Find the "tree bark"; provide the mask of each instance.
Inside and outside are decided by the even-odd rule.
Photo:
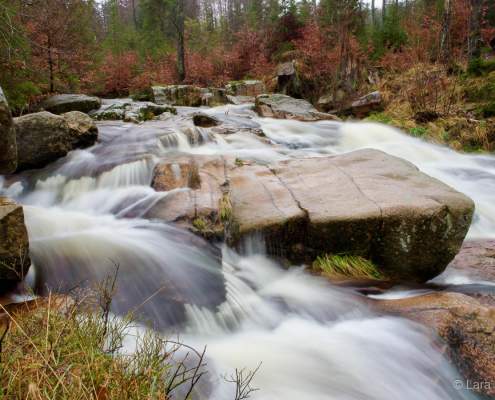
[[[444,6],[443,15],[442,28],[440,38],[440,62],[445,64],[449,64],[451,59],[450,39],[451,17],[452,11],[452,7],[451,0],[444,0]]]
[[[375,11],[376,13],[375,4],[375,0],[372,0],[371,5],[371,11],[372,21],[373,27],[376,23],[376,18]]]
[[[481,57],[481,34],[482,14],[482,10],[483,0],[470,0],[471,9],[470,20],[469,32],[468,45],[468,55],[470,61]]]
[[[134,26],[137,30],[137,15],[136,11],[135,0],[131,0],[132,12]]]
[[[47,43],[48,51],[48,56],[49,76],[49,92],[52,93],[54,92],[54,66],[52,50],[51,38],[49,34]]]
[[[179,82],[184,82],[186,75],[185,58],[184,27],[185,23],[184,4],[184,0],[177,0],[177,22],[176,26],[177,32],[177,71]]]
[[[388,1],[384,0],[382,2],[382,22],[385,22],[386,16],[386,12],[387,2]]]

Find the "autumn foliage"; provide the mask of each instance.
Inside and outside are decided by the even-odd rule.
[[[265,3],[249,0],[244,8],[235,8],[235,2],[228,0],[224,9],[214,0],[200,2],[196,0],[107,0],[96,3],[84,0],[0,0],[0,66],[2,70],[0,81],[15,108],[21,107],[33,97],[49,92],[82,91],[107,96],[125,96],[156,83],[178,83],[176,36],[174,32],[173,5],[184,1],[186,15],[185,34],[185,54],[186,74],[183,82],[203,86],[221,86],[229,81],[250,78],[270,80],[274,76],[278,62],[296,60],[305,89],[313,98],[326,91],[342,87],[347,91],[359,92],[361,86],[366,84],[371,73],[401,72],[419,63],[440,63],[441,37],[445,27],[445,15],[449,15],[447,44],[450,63],[465,66],[467,62],[467,49],[473,1],[483,2],[480,36],[486,49],[495,36],[495,5],[483,0],[452,0],[449,14],[435,3],[418,0],[391,2],[382,16],[381,8],[371,12],[368,4],[358,0],[322,0],[316,6],[309,2],[287,3],[275,0]]]

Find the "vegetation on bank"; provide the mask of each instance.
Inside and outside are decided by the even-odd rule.
[[[385,110],[370,115],[367,120],[388,124],[399,128],[412,136],[421,138],[434,143],[447,145],[456,150],[468,152],[495,151],[495,61],[482,61],[469,66],[465,73],[462,69],[451,71],[439,65],[418,65],[403,73],[391,74],[377,86],[384,98]]]
[[[132,335],[135,325],[131,318],[112,318],[109,312],[109,296],[103,296],[93,305],[88,297],[76,302],[71,298],[51,295],[46,298],[38,299],[12,307],[0,306],[0,397],[15,399],[168,399],[173,393],[175,398],[188,399],[201,378],[206,372],[204,354],[178,342],[170,341],[151,331],[142,332],[139,336]],[[131,342],[132,352],[124,347]]]

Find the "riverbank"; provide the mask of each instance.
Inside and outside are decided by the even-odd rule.
[[[457,151],[473,153],[495,152],[495,62],[485,61],[479,66],[456,71],[448,71],[439,66],[420,64],[402,73],[389,73],[380,80],[377,87],[384,99],[384,111],[372,113],[365,119],[394,126],[413,136],[434,143],[448,146]]]

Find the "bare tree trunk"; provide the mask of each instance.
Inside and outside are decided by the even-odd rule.
[[[373,26],[375,26],[376,22],[376,17],[375,0],[372,0],[371,4],[371,8],[372,22]]]
[[[177,32],[177,70],[179,82],[183,82],[186,76],[185,57],[185,48],[184,27],[185,23],[184,4],[184,0],[177,0],[177,22],[176,26]]]
[[[136,27],[137,29],[137,16],[136,9],[135,0],[131,0],[132,12],[133,20],[135,29]]]
[[[53,58],[51,40],[51,38],[48,34],[47,48],[48,46],[48,56],[49,76],[49,89],[50,93],[54,93],[54,65]]]
[[[386,12],[387,2],[388,1],[384,0],[382,2],[382,22],[385,22],[386,16]]]
[[[444,0],[444,6],[443,15],[442,28],[440,38],[440,61],[445,64],[449,64],[451,59],[450,39],[451,17],[452,11],[452,7],[451,0]]]
[[[468,44],[468,54],[469,60],[478,59],[481,55],[481,34],[482,14],[482,10],[483,0],[470,0],[471,7],[470,22]]]

